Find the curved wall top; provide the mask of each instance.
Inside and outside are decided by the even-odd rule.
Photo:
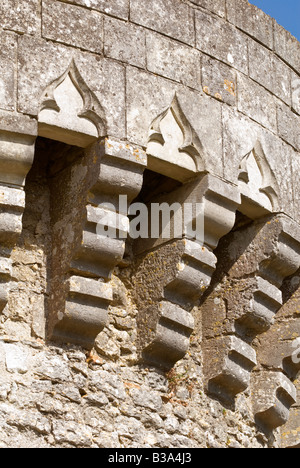
[[[98,100],[105,114],[108,135],[146,148],[151,123],[171,105],[175,93],[185,116],[200,140],[207,155],[206,167],[211,172],[237,184],[241,161],[260,142],[267,160],[280,188],[278,210],[298,219],[300,197],[298,183],[300,140],[299,124],[300,104],[300,43],[270,17],[245,0],[109,0],[20,0],[16,9],[11,1],[2,2],[0,7],[1,17],[0,130],[37,136],[37,117],[42,107],[46,89],[66,74],[73,59],[79,74],[91,92]]]
[[[126,205],[119,207],[110,228],[121,235],[96,236],[109,210],[116,208],[118,194],[127,195],[130,204],[141,193],[145,168],[176,180],[166,180],[174,190],[160,194],[159,201],[193,203],[201,201],[205,224],[201,250],[197,241],[179,239],[170,247],[159,239],[151,246],[135,243],[135,252],[145,254],[145,261],[135,265],[136,287],[133,292],[138,311],[136,322],[138,352],[148,361],[168,369],[185,355],[194,326],[198,334],[191,309],[207,289],[202,305],[204,384],[220,398],[223,391],[232,398],[251,387],[254,396],[253,413],[271,430],[287,422],[290,407],[298,400],[290,375],[282,356],[291,357],[291,349],[285,350],[298,333],[297,306],[281,293],[282,283],[300,270],[300,180],[300,43],[271,18],[245,0],[17,0],[2,0],[0,7],[1,26],[0,31],[0,311],[6,307],[13,270],[10,255],[22,230],[22,216],[25,206],[25,180],[35,155],[40,159],[43,148],[35,143],[38,136],[65,143],[52,146],[72,161],[70,167],[60,166],[48,187],[56,202],[51,207],[51,253],[49,261],[49,337],[93,347],[96,335],[108,325],[108,309],[114,298],[112,271],[124,258],[130,211]],[[243,233],[224,238],[234,227],[237,209],[256,222],[242,227]],[[217,292],[208,289],[216,268],[221,269],[231,265]],[[255,337],[263,332],[267,345],[256,349]],[[269,345],[275,335],[277,354]],[[230,304],[223,324],[223,305]],[[283,319],[274,325],[279,308]],[[273,370],[266,380],[265,369]],[[47,337],[43,330],[36,336]],[[218,326],[211,326],[210,320],[215,320]],[[191,226],[198,220],[195,214]]]

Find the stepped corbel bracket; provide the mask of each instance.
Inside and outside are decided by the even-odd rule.
[[[206,158],[204,149],[197,134],[189,122],[180,105],[177,95],[175,94],[171,105],[152,122],[150,129],[150,135],[146,151],[148,155],[148,168],[154,171],[180,181],[185,182],[194,177],[201,172],[205,172],[205,162]]]
[[[216,258],[212,250],[217,246],[220,237],[226,234],[234,226],[235,214],[240,199],[235,187],[210,175],[206,175],[202,179],[185,185],[155,202],[172,204],[175,200],[182,205],[201,203],[201,212],[196,214],[197,219],[190,220],[192,225],[201,224],[201,240],[191,237],[189,228],[184,231],[183,238],[170,240],[157,239],[154,245],[154,251],[148,249],[149,243],[145,241],[146,252],[139,264],[134,279],[134,292],[139,312],[138,320],[139,338],[139,349],[141,357],[144,361],[165,368],[171,368],[179,359],[183,358],[189,347],[189,338],[193,330],[193,319],[191,311],[209,285],[216,266]],[[143,252],[142,241],[139,245],[139,253]]]
[[[25,196],[24,187],[26,177],[32,165],[34,156],[35,140],[35,134],[34,136],[5,132],[1,132],[0,139],[0,310],[3,310],[7,302],[8,296],[9,284],[12,278],[12,268],[10,256],[12,250],[15,246],[22,231],[22,218],[25,207]]]
[[[223,402],[232,401],[233,397],[247,389],[250,384],[250,374],[252,370],[256,365],[256,354],[252,347],[236,336],[225,336],[206,340],[203,346],[204,374],[206,379],[207,392],[213,395]]]
[[[289,218],[284,215],[280,215],[244,228],[239,232],[234,233],[224,242],[222,264],[226,272],[218,286],[205,301],[202,305],[203,321],[203,333],[208,343],[225,335],[233,336],[237,338],[250,348],[253,340],[256,336],[265,332],[274,324],[275,316],[282,305],[282,294],[280,288],[284,279],[297,271],[300,265],[300,247],[299,226]],[[211,373],[211,361],[210,352],[205,352],[205,386],[210,391],[217,388],[217,398],[223,393],[226,397],[231,396],[231,401],[246,388],[231,385],[229,377],[230,367],[226,370],[224,379],[224,364],[222,359],[215,362],[213,377]],[[240,367],[241,376],[245,374],[244,353],[239,355],[238,348],[235,352],[235,364]],[[232,379],[235,382],[237,373],[234,368]],[[223,352],[226,356],[226,347],[228,343],[224,341]],[[232,354],[230,346],[228,346],[227,357]],[[248,368],[249,375],[247,381],[249,383],[251,368]],[[204,340],[204,351],[208,345]],[[232,266],[226,267],[226,262]]]
[[[280,192],[276,178],[270,166],[261,144],[258,140],[254,147],[243,159],[240,166],[239,178],[239,183],[238,183],[242,198],[241,211],[243,213],[252,219],[256,219],[274,212],[278,212],[278,196]]]
[[[288,420],[291,406],[297,402],[297,395],[296,388],[288,378],[281,372],[266,371],[262,371],[257,373],[253,373],[252,380],[253,381],[252,388],[253,411],[255,415],[256,423],[265,431],[270,432],[279,427],[285,424]]]
[[[123,258],[125,250],[125,242],[129,232],[128,208],[130,203],[138,194],[142,186],[143,172],[146,166],[146,156],[143,150],[121,142],[106,138],[102,141],[97,143],[85,151],[85,156],[91,164],[90,170],[84,172],[89,180],[88,188],[86,195],[85,218],[82,223],[82,229],[79,242],[74,247],[68,270],[64,273],[67,278],[65,295],[66,299],[59,311],[52,333],[52,338],[62,341],[70,341],[91,349],[95,339],[107,322],[107,311],[113,295],[110,279],[114,268]],[[121,203],[119,195],[124,196]]]
[[[267,376],[267,368],[277,373],[284,375],[284,379],[290,383],[290,388],[299,387],[300,355],[300,321],[294,311],[298,310],[299,301],[298,290],[286,303],[279,311],[275,326],[271,327],[266,333],[261,336],[257,348],[257,358],[260,366],[258,370],[263,370]],[[267,425],[273,424],[272,430],[283,425],[282,432],[283,442],[285,446],[299,444],[300,439],[299,428],[299,395],[298,393],[297,403],[290,408],[291,405],[285,404],[284,413],[284,418],[277,418],[277,422],[274,418]],[[253,373],[252,386],[255,396],[259,391],[258,385],[261,383],[255,379],[256,372]],[[253,404],[254,412],[261,411],[253,397]],[[268,401],[261,398],[261,404],[267,406]],[[264,416],[268,419],[268,413]],[[298,413],[298,424],[296,419]],[[258,419],[262,419],[260,414]],[[278,390],[279,395],[280,397],[280,390]],[[273,415],[274,409],[271,412]]]
[[[69,67],[61,76],[48,85],[43,94],[41,100],[40,111],[38,117],[39,136],[40,136],[63,142],[71,145],[85,148],[97,140],[97,139],[106,135],[106,124],[104,111],[96,96],[89,88],[82,77],[73,58]]]

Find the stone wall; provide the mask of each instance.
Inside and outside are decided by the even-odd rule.
[[[300,43],[271,18],[245,0],[2,0],[0,40],[0,241],[0,447],[149,447],[226,448],[299,447],[300,364],[298,359],[300,328],[300,192],[299,188],[300,116]],[[130,240],[126,223],[131,217],[130,204],[136,200],[146,203],[202,202],[205,221],[203,243],[188,239]],[[119,235],[100,238],[96,234],[104,215],[115,207],[117,214],[112,226]],[[118,195],[127,196],[128,205],[119,208]]]

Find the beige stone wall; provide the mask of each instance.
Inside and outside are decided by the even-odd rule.
[[[299,367],[292,361],[293,343],[299,336],[299,250],[300,45],[285,29],[245,0],[2,0],[0,7],[0,182],[1,188],[0,273],[0,447],[177,447],[181,448],[236,447],[291,447],[299,444]],[[205,209],[206,230],[203,249],[195,251],[193,243],[174,239],[152,245],[112,239],[101,244],[95,237],[99,203],[116,203],[118,194],[126,194],[131,202],[140,194],[147,201],[203,201]],[[157,136],[165,143],[162,123],[167,114],[171,132],[181,131],[182,147],[172,147],[171,160],[164,160],[168,147],[155,154]],[[147,182],[147,169],[161,176]]]

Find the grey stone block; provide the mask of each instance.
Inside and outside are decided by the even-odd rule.
[[[291,69],[279,59],[270,51],[256,42],[250,39],[249,42],[249,76],[285,102],[290,105],[291,101],[291,87],[290,83],[291,79]]]
[[[132,0],[130,4],[130,17],[131,21],[162,33],[187,44],[194,45],[194,32],[193,11],[188,5],[178,0],[153,0],[151,3],[151,10],[148,0]]]
[[[213,97],[230,105],[235,105],[237,92],[236,79],[236,73],[232,68],[224,64],[205,55],[202,55],[202,65],[201,69],[202,73],[202,88],[205,93]]]
[[[149,71],[171,79],[195,89],[200,89],[200,55],[198,51],[184,45],[179,44],[175,41],[168,39],[161,35],[148,32],[146,37],[147,51],[147,67]]]
[[[103,53],[103,16],[97,12],[87,10],[77,6],[59,2],[54,2],[51,0],[43,0],[42,19],[42,36],[49,39],[98,53]]]
[[[300,121],[300,117],[291,111],[291,109],[283,104],[279,104],[277,108],[278,132],[281,138],[285,141],[291,145],[298,151],[300,151],[300,134],[299,129]]]
[[[242,75],[238,73],[238,110],[245,114],[268,129],[276,132],[276,106],[274,97],[258,84]]]
[[[212,16],[206,13],[199,11],[195,11],[196,37],[196,47],[202,51],[243,72],[247,74],[248,69],[247,37],[229,23],[221,19]]]
[[[294,37],[274,20],[274,49],[277,54],[286,62],[297,72],[300,73],[300,44],[298,40]]]
[[[131,23],[124,23],[124,22],[113,18],[105,17],[104,20],[104,54],[105,56],[143,68],[146,66],[146,41],[145,36],[146,34],[144,29]]]
[[[39,0],[2,0],[0,6],[1,27],[5,29],[9,29],[21,33],[33,34],[37,32],[40,24],[39,14],[40,8],[40,4]]]
[[[17,37],[14,33],[9,33],[1,32],[0,37],[0,66],[1,70],[0,87],[0,108],[6,110],[14,110],[16,106],[15,85],[15,70],[16,64],[17,42]],[[0,16],[2,18],[1,11]]]
[[[292,383],[283,373],[263,371],[257,374],[253,375],[252,384],[253,409],[257,423],[264,429],[271,431],[286,423],[289,417],[289,411],[291,406],[296,403],[297,396],[295,387]]]
[[[82,6],[89,8],[123,19],[128,19],[129,13],[129,0],[60,0],[64,2]]]
[[[225,17],[226,13],[226,9],[225,0],[191,0],[192,3],[196,5],[204,8],[222,17]]]
[[[227,19],[240,29],[244,31],[248,34],[253,37],[266,46],[271,49],[273,48],[273,19],[257,7],[246,0],[226,0],[227,14]]]
[[[240,339],[234,336],[227,336],[209,340],[203,344],[204,362],[204,371],[205,385],[208,392],[216,396],[221,400],[230,401],[234,400],[235,396],[246,389],[250,384],[250,373],[257,363],[255,351],[247,344]]]
[[[31,136],[37,136],[37,121],[35,118],[20,113],[16,113],[8,112],[0,110],[0,127],[1,131],[18,134],[21,134]]]
[[[298,75],[292,71],[291,72],[291,81],[292,101],[292,108],[296,113],[300,114],[300,79],[299,75]]]

